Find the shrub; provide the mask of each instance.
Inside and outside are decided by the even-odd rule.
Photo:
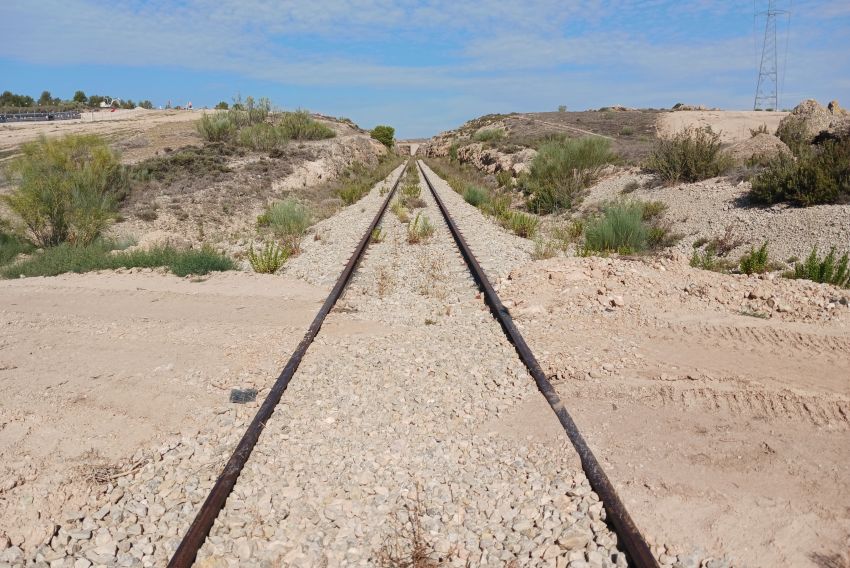
[[[449,156],[450,160],[454,162],[458,161],[458,155],[457,153],[460,146],[458,142],[453,142],[449,148]]]
[[[817,247],[815,247],[804,262],[795,264],[794,269],[788,276],[792,278],[811,280],[820,283],[827,283],[846,288],[850,287],[850,271],[848,271],[848,254],[844,253],[836,265],[835,258],[835,247],[833,247],[825,258],[821,260],[818,255]]]
[[[505,137],[505,131],[501,129],[486,129],[479,131],[473,136],[473,140],[477,142],[488,143],[493,142],[497,142],[501,140]]]
[[[761,274],[767,271],[768,267],[768,243],[766,242],[758,249],[751,249],[750,252],[742,256],[739,262],[739,268],[741,272],[748,275],[755,274]]]
[[[281,135],[287,139],[296,140],[318,140],[336,137],[335,131],[314,119],[307,110],[298,110],[293,112],[285,112],[276,118],[276,125],[279,130]]]
[[[259,123],[245,127],[239,131],[239,144],[254,150],[263,151],[270,151],[286,144],[288,140],[284,134],[283,129],[279,128],[267,123]]]
[[[394,135],[395,131],[393,127],[385,125],[377,125],[370,133],[371,137],[377,140],[390,149],[394,146]]]
[[[829,140],[820,147],[803,152],[797,160],[788,156],[781,155],[771,160],[765,170],[753,179],[750,195],[755,201],[769,204],[786,201],[801,206],[850,202],[850,137],[842,140]]]
[[[544,260],[556,256],[558,248],[556,244],[548,240],[535,239],[535,245],[532,254],[532,260]]]
[[[784,142],[795,156],[800,156],[806,153],[809,149],[810,138],[804,120],[787,120],[780,123],[776,133],[777,137]]]
[[[407,208],[403,205],[401,201],[395,200],[391,206],[391,211],[396,215],[400,222],[405,223],[409,222],[409,212]]]
[[[220,101],[220,102],[216,104],[214,108],[218,110],[228,110],[229,106],[229,104],[225,101]]]
[[[196,127],[203,140],[210,142],[224,142],[232,140],[237,132],[237,128],[230,115],[226,113],[218,113],[214,114],[204,114],[197,123]]]
[[[467,203],[476,207],[480,207],[489,201],[489,193],[486,189],[472,185],[467,185],[463,192],[462,196]]]
[[[631,180],[626,183],[621,193],[626,194],[631,193],[635,191],[640,188],[640,183],[636,180]]]
[[[585,228],[585,253],[592,252],[630,254],[641,252],[649,248],[648,227],[644,219],[642,205],[636,201],[631,203],[621,203],[608,205],[603,211],[603,215],[590,221]]]
[[[44,250],[23,261],[3,268],[0,275],[7,278],[42,276],[53,276],[68,272],[80,273],[95,270],[140,267],[146,268],[167,267],[177,276],[185,276],[190,274],[203,275],[213,271],[235,270],[235,264],[231,259],[207,247],[197,250],[179,250],[169,247],[164,247],[145,251],[141,250],[113,253],[117,246],[114,242],[98,240],[86,245],[75,245],[65,243]]]
[[[769,134],[769,131],[767,126],[765,122],[756,129],[749,129],[751,136],[751,137],[755,137],[760,134]]]
[[[583,219],[576,219],[565,225],[557,225],[552,228],[552,237],[558,242],[559,246],[562,250],[566,250],[570,244],[577,241],[583,235],[585,223]]]
[[[721,149],[720,135],[707,126],[703,128],[691,127],[683,130],[671,137],[658,140],[654,149],[646,164],[647,169],[655,173],[665,182],[671,184],[682,182],[694,182],[720,175],[727,171],[732,165],[731,157]]]
[[[280,246],[277,242],[269,240],[265,242],[263,249],[256,253],[252,243],[248,251],[248,260],[253,270],[258,273],[273,274],[281,267],[292,254],[292,250],[286,246]]]
[[[577,139],[567,139],[548,142],[543,144],[532,162],[528,173],[523,179],[522,184],[525,191],[530,194],[529,209],[539,213],[551,213],[563,209],[569,209],[581,199],[583,190],[596,180],[603,165],[615,160],[608,140],[596,137]]]
[[[511,172],[507,170],[500,170],[496,175],[497,184],[501,187],[508,188],[512,186],[513,177]]]
[[[371,235],[371,241],[375,243],[380,243],[384,241],[385,235],[383,229],[379,226],[372,230]]]
[[[532,238],[535,234],[539,225],[539,220],[535,217],[526,213],[515,211],[510,211],[499,218],[501,224],[512,232],[518,236],[525,238]]]
[[[417,213],[417,214],[413,222],[408,225],[408,243],[413,244],[419,243],[430,238],[433,234],[435,229],[427,216]]]
[[[285,239],[287,245],[295,252],[299,251],[301,240],[311,224],[311,216],[306,206],[290,198],[270,205],[265,213],[258,218],[258,225],[269,227],[275,236]]]
[[[35,243],[41,246],[50,246],[69,241],[79,244],[88,244],[98,237],[115,216],[118,202],[125,196],[129,186],[127,172],[120,164],[118,157],[101,138],[90,135],[70,135],[62,138],[49,140],[43,137],[36,141],[22,145],[22,155],[12,160],[7,171],[9,179],[18,186],[9,194],[1,198],[20,219]]]
[[[0,230],[0,266],[8,263],[15,259],[20,254],[25,254],[30,252],[35,248],[32,244],[17,236]]]

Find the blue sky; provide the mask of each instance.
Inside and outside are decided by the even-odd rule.
[[[429,136],[485,113],[554,110],[562,103],[575,110],[618,104],[637,107],[669,107],[678,101],[740,110],[752,107],[757,70],[753,3],[700,0],[527,0],[523,2],[433,0],[392,2],[385,0],[126,0],[6,0],[0,12],[0,89],[38,96],[43,89],[68,99],[75,90],[164,104],[169,99],[175,104],[212,105],[237,94],[269,97],[281,108],[301,108],[350,118],[366,128],[382,122],[396,127],[398,137]],[[804,98],[818,98],[823,104],[835,97],[850,107],[850,0],[797,1],[792,6],[782,106],[792,106]]]

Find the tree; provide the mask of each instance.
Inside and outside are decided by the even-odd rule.
[[[388,148],[392,148],[394,141],[394,128],[386,125],[377,125],[371,132],[371,137],[377,140],[383,144]]]
[[[52,104],[53,100],[51,93],[45,89],[41,94],[38,100],[38,106],[48,106]]]
[[[229,107],[228,103],[224,101],[220,101],[215,107],[215,109],[222,110],[227,110]]]
[[[99,107],[100,103],[104,101],[105,100],[103,96],[96,95],[92,95],[88,97],[88,105],[91,107]]]
[[[81,103],[85,104],[87,102],[87,98],[85,94],[82,90],[77,90],[74,94],[72,99],[74,102]]]
[[[0,94],[0,107],[32,107],[35,101],[31,96],[15,94],[8,90]]]
[[[136,105],[132,99],[127,99],[127,100],[123,102],[120,106],[121,108],[126,109],[134,109]]]
[[[139,103],[139,106],[145,109],[152,109],[153,105],[151,101],[149,100],[144,100]]]

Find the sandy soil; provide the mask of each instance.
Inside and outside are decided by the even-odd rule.
[[[719,556],[727,553],[737,566],[841,566],[850,541],[850,381],[850,315],[848,291],[802,281],[766,280],[698,271],[680,262],[563,258],[544,261],[515,271],[500,292],[547,372],[557,379],[563,399],[617,487],[641,529],[676,555],[698,549]],[[531,404],[512,418],[516,428],[528,434],[547,435],[522,425],[539,423],[542,404]],[[781,312],[773,308],[781,297],[790,299]]]
[[[13,543],[39,527],[39,522],[82,506],[87,493],[83,487],[94,473],[121,462],[130,463],[137,450],[157,445],[158,440],[192,432],[228,404],[230,388],[260,387],[275,380],[281,361],[299,341],[325,293],[300,280],[243,273],[216,274],[199,282],[145,271],[133,274],[112,273],[77,275],[0,282],[0,325],[4,329],[0,342],[0,534],[7,533]]]
[[[762,124],[767,125],[769,133],[775,133],[781,119],[790,113],[776,111],[772,112],[754,111],[678,111],[658,114],[658,133],[665,136],[672,134],[690,126],[702,127],[711,126],[714,131],[721,133],[722,142],[732,143],[751,138],[750,130],[758,129]]]
[[[130,164],[154,156],[157,152],[169,147],[175,149],[186,145],[201,142],[193,124],[204,111],[134,109],[84,113],[81,119],[51,122],[11,123],[0,125],[0,162],[17,153],[17,148],[23,143],[34,140],[41,136],[53,137],[74,133],[96,134],[104,136],[122,152],[122,162]]]

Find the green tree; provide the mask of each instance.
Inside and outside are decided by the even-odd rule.
[[[215,107],[215,109],[222,110],[227,110],[229,107],[228,103],[224,101],[220,101]]]
[[[41,94],[38,100],[38,106],[48,106],[52,104],[53,100],[51,93],[45,89]]]
[[[142,100],[139,104],[139,106],[145,109],[152,109],[153,107],[153,103],[149,100]]]
[[[77,90],[74,94],[72,100],[75,102],[79,103],[83,103],[83,104],[87,102],[87,98],[85,94],[82,90]]]
[[[0,107],[32,107],[35,101],[31,96],[15,94],[8,90],[0,94]]]
[[[371,132],[371,137],[377,140],[383,144],[388,148],[392,148],[394,143],[394,128],[386,125],[377,125]]]
[[[88,105],[91,107],[99,107],[100,103],[104,101],[106,99],[102,96],[98,95],[92,95],[88,97]]]

